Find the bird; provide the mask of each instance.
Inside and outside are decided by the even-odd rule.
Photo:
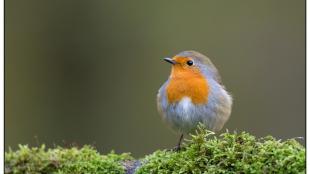
[[[188,51],[183,51],[170,58],[170,57],[162,59],[164,60],[172,65],[171,72],[167,80],[160,88],[157,95],[157,108],[164,122],[166,122],[173,130],[181,135],[175,150],[180,150],[184,134],[194,133],[199,123],[202,124],[209,130],[215,132],[220,131],[229,118],[231,114],[233,100],[231,94],[226,89],[222,82],[221,78],[217,69],[208,57],[196,51],[190,50]]]

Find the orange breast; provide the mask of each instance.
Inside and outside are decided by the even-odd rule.
[[[168,85],[167,84],[166,90],[167,96],[169,103],[172,103],[180,101],[183,97],[187,97],[191,98],[192,102],[195,104],[203,104],[207,103],[209,90],[208,82],[207,81],[199,72],[195,71],[187,71],[176,67],[172,69],[171,78]]]

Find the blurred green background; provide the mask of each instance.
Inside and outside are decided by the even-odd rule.
[[[16,147],[18,143],[34,145],[40,143],[64,145],[68,143],[85,144],[93,144],[102,152],[107,152],[114,148],[118,152],[132,152],[136,158],[160,148],[171,148],[176,144],[178,137],[161,120],[156,109],[156,92],[170,74],[170,65],[162,61],[163,57],[171,56],[183,50],[193,49],[208,55],[220,71],[224,84],[234,97],[234,105],[232,115],[224,129],[243,131],[247,131],[257,136],[264,136],[269,134],[282,139],[305,136],[305,2],[301,0],[211,1],[164,0],[154,1],[87,0],[83,1],[71,0],[51,0],[47,1],[33,0],[6,0],[5,5],[5,147]]]

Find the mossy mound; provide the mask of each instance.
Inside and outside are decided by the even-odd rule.
[[[287,174],[292,173],[305,173],[305,148],[293,139],[282,142],[270,136],[264,138],[258,139],[247,133],[243,132],[239,134],[235,133],[224,133],[217,137],[211,135],[214,134],[200,127],[196,135],[193,135],[191,141],[190,139],[185,147],[178,153],[170,151],[157,151],[143,159],[144,163],[137,171],[138,174],[150,173],[173,174],[186,174],[190,173],[197,174],[207,173],[216,174],[221,173],[225,174],[246,173],[283,173]]]
[[[192,135],[192,139],[183,144],[181,151],[177,152],[166,150],[159,150],[149,155],[142,159],[136,161],[128,154],[116,154],[112,152],[106,155],[100,155],[93,147],[87,146],[80,148],[63,148],[59,147],[47,150],[43,144],[40,148],[30,148],[27,146],[19,146],[19,150],[15,151],[10,150],[5,153],[5,174],[20,174],[27,173],[36,174],[43,173],[66,174],[115,174],[130,173],[134,172],[140,174],[156,173],[165,174],[183,173],[186,174],[191,173],[195,174],[208,173],[288,173],[305,173],[305,148],[293,139],[284,141],[276,140],[270,136],[259,139],[245,132],[239,133],[224,133],[217,137],[200,126],[196,134]]]
[[[100,155],[93,147],[89,146],[85,146],[79,149],[75,147],[69,148],[65,148],[59,147],[52,149],[46,149],[44,145],[39,148],[29,148],[28,146],[24,146],[20,145],[18,150],[14,152],[10,150],[9,152],[5,153],[5,174],[48,174],[52,173],[59,174],[109,174],[107,173],[116,174],[120,174],[124,173],[125,169],[121,162],[127,160],[132,160],[132,157],[128,154],[124,154],[118,155],[113,152],[106,155]]]

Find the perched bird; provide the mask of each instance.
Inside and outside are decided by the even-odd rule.
[[[157,97],[157,104],[158,110],[165,122],[175,130],[181,134],[176,150],[180,150],[180,145],[183,138],[183,134],[187,134],[193,132],[199,123],[205,124],[206,128],[212,131],[217,131],[221,130],[225,123],[230,117],[232,105],[232,98],[223,85],[218,71],[207,56],[195,51],[184,51],[171,58],[165,58],[163,59],[172,65],[171,73],[168,79],[160,88]]]

